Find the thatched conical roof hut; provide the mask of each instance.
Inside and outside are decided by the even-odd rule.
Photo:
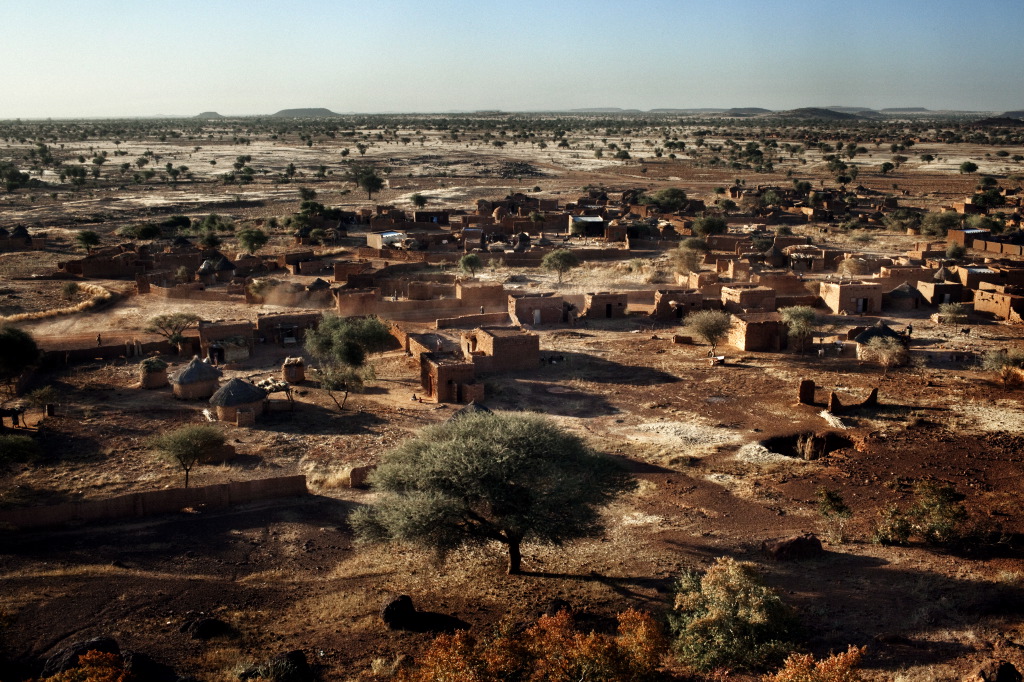
[[[251,383],[235,377],[216,391],[210,399],[210,404],[215,407],[218,419],[222,421],[237,421],[238,410],[249,410],[255,415],[262,414],[267,392]]]
[[[198,356],[194,356],[190,362],[170,376],[174,394],[177,398],[194,400],[210,398],[218,388],[222,370],[200,360]]]

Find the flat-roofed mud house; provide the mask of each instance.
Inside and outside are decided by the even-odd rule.
[[[475,381],[475,366],[473,362],[449,353],[440,353],[424,353],[420,356],[421,366],[421,385],[424,396],[427,400],[443,403],[465,403],[484,400],[484,385]]]
[[[613,319],[626,317],[628,305],[628,294],[622,293],[599,292],[585,294],[584,309],[582,315],[588,319]]]
[[[474,364],[476,371],[481,373],[514,371],[536,369],[540,363],[540,346],[539,337],[520,328],[498,327],[482,327],[473,331],[462,333],[461,346],[464,356]]]
[[[877,313],[881,310],[882,302],[883,287],[877,283],[869,283],[858,281],[847,283],[825,282],[821,284],[820,295],[825,305],[835,314],[868,314]]]
[[[777,351],[784,350],[787,346],[787,331],[780,312],[761,312],[759,313],[748,313],[734,314],[728,337],[729,343],[742,351]]]
[[[513,324],[520,325],[526,324],[535,326],[545,324],[558,324],[566,320],[566,312],[563,298],[550,293],[543,294],[523,294],[519,295],[511,294],[508,298],[508,311]]]

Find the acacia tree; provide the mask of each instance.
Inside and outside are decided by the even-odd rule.
[[[699,271],[703,254],[708,251],[707,243],[702,239],[691,237],[681,242],[677,248],[670,252],[670,256],[677,271],[683,274]]]
[[[710,355],[715,355],[718,343],[725,339],[731,326],[731,316],[724,311],[708,310],[703,310],[688,314],[686,318],[686,327],[711,345]]]
[[[545,255],[541,263],[542,268],[547,270],[556,272],[558,282],[562,283],[563,275],[571,269],[578,266],[580,262],[578,257],[572,252],[566,249],[558,249]]]
[[[381,190],[385,184],[384,179],[378,174],[374,168],[364,165],[352,165],[344,176],[347,181],[352,182],[368,193],[368,199],[372,199],[372,194]]]
[[[237,234],[237,238],[241,246],[251,255],[267,244],[269,237],[261,230],[253,228],[242,230]]]
[[[319,361],[320,383],[339,409],[343,410],[349,394],[362,389],[366,371],[366,355],[384,350],[391,337],[387,327],[377,316],[344,318],[336,315],[324,315],[317,327],[306,332],[305,347]],[[337,391],[344,391],[343,399],[339,402],[333,394]]]
[[[184,341],[184,331],[197,324],[200,320],[199,316],[191,313],[180,312],[157,315],[149,319],[145,331],[158,334],[166,338],[169,342],[178,346]]]
[[[808,340],[812,339],[817,326],[818,319],[814,309],[808,306],[792,306],[782,308],[778,311],[786,325],[787,337],[793,340],[799,351],[804,351]]]
[[[483,264],[481,258],[476,253],[469,253],[462,256],[459,261],[458,264],[460,271],[469,273],[471,277],[475,275],[476,270],[482,267]]]
[[[940,320],[944,323],[953,325],[955,334],[958,330],[959,325],[967,320],[967,309],[962,303],[944,303],[939,305],[939,310]]]
[[[883,375],[887,375],[889,369],[908,364],[910,357],[907,349],[900,340],[890,337],[877,337],[872,339],[862,348],[860,357],[865,360],[877,363],[883,368]]]
[[[154,451],[163,459],[177,465],[183,470],[185,477],[185,488],[189,487],[190,472],[195,465],[207,459],[217,451],[226,441],[220,429],[211,425],[188,425],[157,436],[151,439],[150,444]]]
[[[699,237],[704,238],[711,235],[724,234],[727,229],[727,224],[724,219],[716,217],[698,217],[694,222],[692,228],[693,234]]]
[[[99,236],[95,231],[85,230],[77,233],[75,237],[76,242],[89,253],[91,253],[92,249],[102,243]]]
[[[603,532],[600,510],[618,495],[635,488],[635,481],[619,464],[589,448],[582,440],[541,416],[524,413],[474,413],[426,429],[387,454],[369,481],[380,494],[378,503],[358,509],[352,516],[353,528],[363,541],[402,541],[417,544],[443,555],[462,546],[499,542],[508,548],[508,575],[521,573],[521,546],[525,541],[557,545],[576,539],[595,536]]]
[[[418,208],[424,208],[428,202],[428,198],[419,193],[414,193],[410,198],[414,206]]]
[[[13,381],[38,360],[41,352],[31,334],[19,328],[11,326],[1,326],[0,331],[0,377],[13,393]]]

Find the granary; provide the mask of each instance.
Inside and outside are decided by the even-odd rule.
[[[215,407],[218,420],[234,422],[244,426],[248,416],[254,417],[263,413],[267,394],[265,390],[241,379],[235,377],[216,391],[209,400],[210,404]]]
[[[907,311],[917,309],[924,302],[924,298],[920,292],[908,283],[905,282],[882,296],[882,304],[883,308],[888,310]]]
[[[209,285],[216,283],[216,262],[212,259],[207,259],[198,267],[196,274],[200,282]]]
[[[875,324],[856,335],[853,339],[856,345],[856,350],[857,358],[860,359],[864,348],[874,339],[894,339],[903,344],[905,338],[899,333],[890,328],[883,320],[878,320]]]
[[[177,398],[191,400],[207,399],[215,393],[218,387],[221,374],[220,370],[200,360],[198,356],[194,356],[192,360],[182,368],[174,373],[170,377],[173,393]]]
[[[217,281],[224,282],[230,281],[235,275],[235,265],[225,257],[221,255],[221,258],[217,260],[215,267],[216,277]]]

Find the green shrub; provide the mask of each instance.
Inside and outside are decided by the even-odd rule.
[[[912,524],[903,512],[895,504],[880,510],[872,536],[874,542],[885,545],[902,545],[908,542],[912,533]]]
[[[908,514],[913,523],[914,532],[929,544],[948,545],[957,543],[965,539],[971,533],[967,527],[968,515],[962,501],[963,497],[950,485],[941,485],[931,482],[920,482],[914,487],[915,501]]]
[[[14,463],[29,462],[39,457],[41,452],[37,443],[30,436],[17,434],[2,434],[0,438],[0,469]]]
[[[775,591],[763,584],[753,564],[722,556],[706,572],[686,571],[677,582],[673,611],[669,614],[669,623],[675,637],[674,648],[681,661],[699,670],[705,671],[717,668],[738,668],[755,670],[779,663],[794,647],[791,638],[796,626],[796,617]]]

